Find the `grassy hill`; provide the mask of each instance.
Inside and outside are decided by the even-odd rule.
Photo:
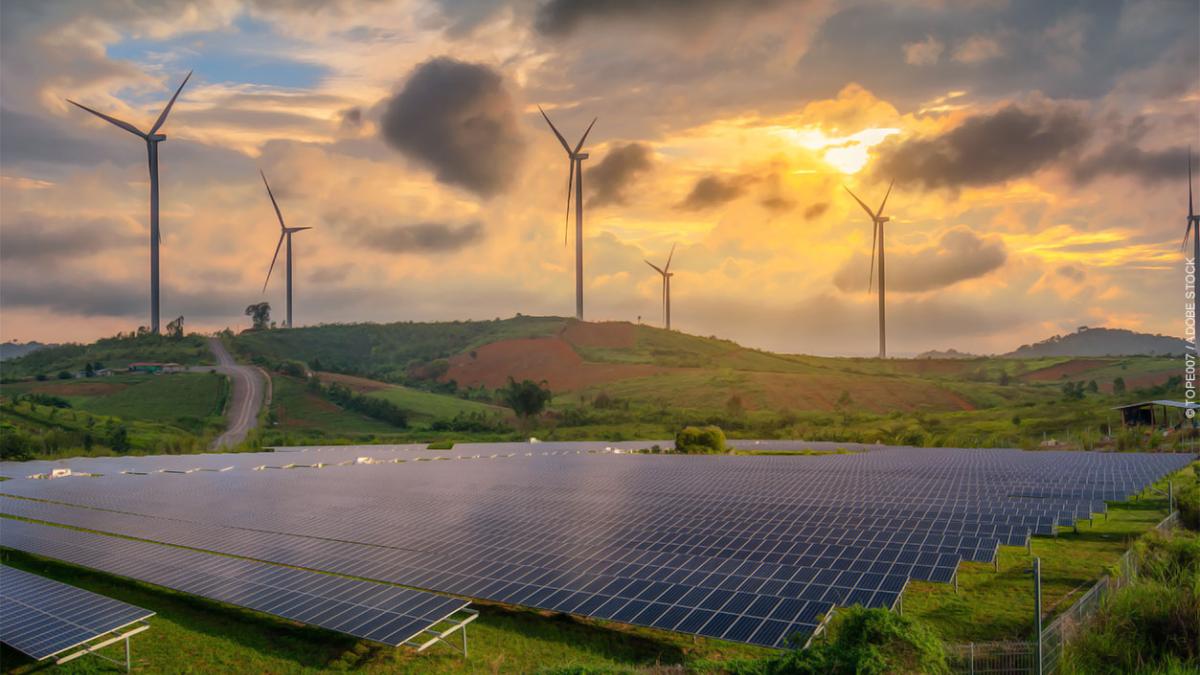
[[[147,334],[138,336],[105,338],[89,345],[71,344],[48,346],[17,358],[5,360],[0,371],[5,381],[13,381],[42,375],[52,378],[62,371],[74,373],[83,371],[87,363],[100,363],[103,367],[123,371],[132,361],[171,362],[187,365],[207,365],[215,363],[204,338],[198,335],[190,335],[178,338]]]

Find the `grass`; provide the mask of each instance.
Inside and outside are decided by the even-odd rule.
[[[411,420],[419,422],[453,418],[457,414],[481,413],[491,415],[511,415],[511,411],[498,406],[494,406],[449,395],[432,393],[401,386],[388,386],[387,388],[370,392],[368,395],[388,400],[408,412]]]
[[[255,612],[9,550],[2,555],[6,564],[155,611],[150,630],[131,639],[135,672],[290,672],[305,673],[353,671],[371,673],[475,673],[560,671],[625,672],[660,665],[682,665],[764,655],[769,651],[749,646],[619,625],[542,612],[483,604],[474,606],[482,615],[468,627],[468,659],[441,644],[420,655],[406,648],[393,649]],[[0,653],[6,672],[24,675],[38,669],[37,664],[4,646]],[[113,672],[115,668],[97,659],[83,658],[62,667],[58,672],[73,673]],[[111,646],[100,653],[123,659],[123,646]]]
[[[308,390],[304,382],[296,378],[272,374],[272,398],[271,409],[277,423],[271,428],[283,432],[293,431],[317,435],[334,434],[383,434],[401,432],[399,428],[354,412],[345,410],[321,396]]]
[[[5,385],[3,390],[50,393],[67,399],[74,407],[94,414],[132,419],[175,423],[182,419],[200,420],[221,415],[228,385],[224,375],[205,373],[178,373],[166,375],[125,375],[108,377]]]
[[[951,585],[911,581],[903,596],[903,611],[929,624],[945,642],[956,643],[1028,639],[1033,633],[1034,599],[1031,570],[1033,555],[1041,559],[1044,624],[1069,607],[1128,550],[1133,540],[1151,529],[1167,515],[1166,498],[1147,491],[1136,501],[1109,504],[1108,520],[1099,515],[1092,524],[1080,523],[1078,534],[1065,527],[1057,537],[1033,537],[1032,555],[1023,548],[1000,547],[998,572],[988,563],[963,562],[958,568],[959,590],[957,594]],[[1156,485],[1164,490],[1165,480]]]
[[[4,379],[18,379],[43,374],[53,379],[60,371],[77,372],[84,370],[85,364],[99,362],[102,366],[116,370],[125,369],[129,363],[141,361],[158,362],[172,362],[188,365],[202,365],[215,363],[204,337],[192,334],[179,339],[147,334],[139,336],[106,338],[88,345],[68,344],[41,349],[22,357],[4,362]]]

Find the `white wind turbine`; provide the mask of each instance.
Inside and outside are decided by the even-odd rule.
[[[164,123],[176,100],[192,74],[190,70],[187,75],[149,130],[144,132],[126,122],[100,112],[69,99],[68,102],[110,123],[143,139],[147,146],[150,181],[150,275],[151,297],[151,332],[159,334],[160,314],[159,269],[159,191],[158,144],[167,139],[166,135],[157,133]]]
[[[270,265],[263,289],[264,294],[284,239],[287,243],[286,254],[286,326],[290,329],[293,325],[292,301],[293,293],[293,271],[292,234],[313,228],[309,227],[302,227],[288,228],[285,223],[280,210],[271,190],[264,173],[260,170],[265,185],[281,228],[281,234]]]
[[[567,196],[566,217],[569,222],[572,197],[572,185],[574,185],[574,193],[576,224],[575,240],[576,284],[576,318],[582,321],[584,316],[583,301],[583,185],[582,161],[589,158],[589,154],[580,151],[597,118],[593,119],[573,150],[539,105],[539,110],[566,152],[570,163]],[[564,230],[564,246],[566,242],[566,234]]]
[[[665,329],[671,331],[670,279],[674,275],[669,270],[675,248],[673,244],[667,261],[664,267],[660,268],[647,260],[643,261],[661,275],[662,279],[662,299]]]

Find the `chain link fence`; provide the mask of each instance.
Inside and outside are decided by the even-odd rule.
[[[1085,626],[1086,622],[1097,612],[1108,595],[1132,583],[1137,577],[1137,560],[1131,549],[1124,553],[1116,566],[1114,575],[1103,577],[1042,631],[1041,669],[1038,668],[1038,642],[997,642],[948,645],[947,650],[952,672],[967,675],[1024,675],[1039,674],[1052,675],[1058,671],[1066,647]],[[1168,531],[1180,523],[1179,511],[1175,511],[1154,527],[1157,531]]]

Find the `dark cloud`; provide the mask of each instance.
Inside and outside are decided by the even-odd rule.
[[[805,209],[804,216],[806,220],[812,220],[818,218],[826,212],[830,206],[829,202],[819,202],[811,205]]]
[[[941,289],[962,281],[980,277],[1001,267],[1007,259],[1007,250],[1000,239],[983,239],[964,226],[945,232],[937,243],[917,250],[887,252],[887,290],[910,292],[922,292]],[[858,255],[851,259],[834,276],[834,285],[843,292],[866,290],[870,274],[870,255]]]
[[[81,222],[55,222],[40,214],[25,212],[10,216],[5,213],[4,226],[0,230],[0,260],[15,262],[45,262],[63,260],[144,243],[147,239],[129,232],[119,220],[108,218],[99,218]]]
[[[340,112],[340,124],[343,130],[356,130],[362,126],[363,118],[363,114],[361,108],[357,107],[351,107]]]
[[[1074,282],[1079,283],[1083,281],[1085,277],[1085,272],[1077,266],[1073,265],[1062,265],[1055,269],[1055,273],[1059,276]]]
[[[65,127],[65,121],[53,117],[32,115],[0,107],[0,161],[7,165],[34,162],[93,165],[108,161],[131,163],[138,160],[145,162],[145,149],[134,144],[138,139],[110,126],[112,133],[85,137],[78,131]],[[78,128],[84,127],[86,113],[79,111]]]
[[[508,185],[516,173],[514,169],[523,155],[524,145],[519,129],[514,103],[505,88],[500,74],[485,65],[462,62],[448,57],[438,57],[417,66],[401,90],[386,103],[380,132],[391,146],[428,166],[442,182],[463,187],[485,196],[495,194]]]
[[[1119,140],[1109,144],[1096,153],[1085,157],[1072,167],[1072,176],[1078,183],[1088,182],[1103,175],[1130,176],[1138,179],[1145,183],[1150,183],[1162,180],[1178,180],[1187,164],[1189,152],[1187,147],[1178,147],[1159,150],[1143,150],[1129,140]]]
[[[730,202],[742,196],[756,179],[749,175],[738,175],[726,176],[711,174],[699,179],[685,198],[678,204],[678,208],[685,210],[701,210],[710,208]]]
[[[626,191],[635,178],[648,172],[653,168],[652,153],[648,145],[636,142],[614,146],[599,163],[587,171],[585,185],[589,192],[588,206],[624,205],[627,199]]]
[[[125,317],[143,320],[147,318],[149,293],[148,284],[145,280],[109,280],[99,277],[9,273],[4,275],[0,290],[0,303],[6,307],[39,309],[71,315],[94,317]],[[182,314],[190,318],[203,318],[226,317],[237,314],[245,304],[245,294],[212,287],[194,291],[165,284],[162,290],[162,305],[164,316],[175,316]]]
[[[698,27],[727,12],[735,11],[743,14],[762,10],[780,4],[781,0],[549,0],[538,8],[535,20],[536,29],[545,35],[560,36],[571,34],[583,24],[590,21],[614,21],[649,22],[666,25]]]
[[[1010,104],[994,112],[971,117],[958,126],[940,135],[890,141],[881,146],[880,156],[874,171],[877,176],[894,178],[899,185],[920,186],[929,189],[989,185],[1029,175],[1059,160],[1069,151],[1079,149],[1091,134],[1091,127],[1082,114],[1069,106],[1048,104],[1026,107]]]
[[[482,224],[476,222],[459,225],[451,225],[439,223],[422,223],[409,225],[362,229],[356,236],[358,243],[376,250],[400,253],[443,253],[457,251],[481,240],[484,235]]]

